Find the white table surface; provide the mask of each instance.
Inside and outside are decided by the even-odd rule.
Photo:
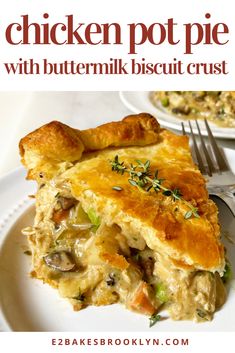
[[[64,123],[80,129],[84,129],[88,127],[93,127],[102,123],[114,120],[118,120],[131,113],[122,103],[117,92],[4,92],[0,92],[0,99],[0,176],[20,166],[20,160],[18,150],[18,143],[21,137],[38,127],[53,120],[58,120]]]
[[[119,97],[118,92],[59,92],[43,92],[0,92],[0,176],[20,166],[20,160],[18,150],[18,143],[20,138],[41,125],[54,120],[58,120],[74,127],[81,129],[98,125],[105,122],[118,120],[132,112],[124,106]],[[219,139],[219,145],[235,149],[235,142],[231,140],[225,140]]]

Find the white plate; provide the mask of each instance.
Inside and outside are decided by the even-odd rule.
[[[165,127],[181,131],[181,121],[184,121],[186,128],[186,132],[190,131],[186,120],[180,119],[170,114],[160,105],[157,107],[153,104],[149,98],[150,92],[148,91],[120,91],[120,97],[122,101],[126,107],[136,113],[145,112],[151,114],[157,118],[162,127]],[[226,128],[220,127],[210,122],[210,126],[213,132],[214,136],[219,138],[234,139],[235,137],[235,128]],[[199,124],[201,129],[202,134],[207,136],[207,131],[206,133],[204,122],[199,120]],[[192,121],[193,130],[195,134],[199,134],[198,133],[194,122]]]
[[[31,257],[24,254],[24,250],[27,245],[25,238],[21,233],[22,228],[32,223],[34,211],[32,199],[28,199],[27,195],[32,194],[35,187],[32,182],[24,181],[25,173],[21,168],[0,179],[1,214],[0,219],[0,331],[118,331],[185,331],[234,331],[235,325],[235,282],[231,285],[227,302],[222,309],[216,313],[213,321],[200,324],[186,321],[174,322],[169,319],[160,322],[150,329],[147,317],[133,313],[118,305],[102,307],[90,307],[79,312],[74,312],[70,304],[65,300],[59,297],[58,292],[48,285],[44,284],[38,280],[32,279],[28,275],[31,268]],[[224,230],[229,231],[231,236],[235,236],[235,220],[224,205],[220,202],[220,216]],[[235,274],[235,257],[231,254],[235,247],[225,240],[228,251],[228,256],[232,261]],[[230,150],[227,155],[235,168],[235,154]]]

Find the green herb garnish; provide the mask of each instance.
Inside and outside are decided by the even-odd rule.
[[[120,191],[123,190],[122,187],[118,186],[113,186],[112,189],[116,191]]]
[[[222,279],[223,283],[228,283],[232,278],[232,270],[231,266],[229,262],[226,262],[226,263],[223,276]]]
[[[189,209],[184,216],[185,219],[188,219],[192,217],[199,218],[198,209],[184,199],[183,200],[181,191],[177,188],[173,189],[169,189],[162,185],[165,180],[158,177],[158,170],[155,171],[154,176],[151,174],[150,167],[150,161],[148,160],[144,163],[139,160],[136,161],[137,165],[130,164],[130,166],[125,165],[125,162],[120,162],[117,154],[114,159],[114,160],[110,161],[112,170],[122,175],[125,173],[129,174],[129,178],[128,180],[131,186],[138,187],[141,191],[149,192],[151,189],[157,192],[161,191],[163,195],[167,197],[171,197],[173,201],[181,200]]]
[[[149,326],[150,328],[156,324],[157,322],[161,320],[161,316],[158,314],[153,314],[149,319],[150,323],[149,321]]]
[[[168,297],[166,288],[164,284],[162,283],[158,283],[156,286],[156,296],[162,304],[163,303],[164,303],[168,301]]]
[[[94,209],[92,208],[90,208],[87,213],[88,216],[93,226],[93,229],[96,231],[99,227],[101,223],[101,220],[99,216],[98,217]]]
[[[161,101],[162,106],[164,107],[168,107],[169,105],[169,98],[168,97],[164,97]]]

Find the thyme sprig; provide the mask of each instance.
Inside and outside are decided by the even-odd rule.
[[[153,314],[149,319],[149,326],[150,328],[156,324],[157,322],[161,320],[161,316],[158,314]]]
[[[151,174],[150,167],[150,161],[148,160],[143,163],[142,161],[136,160],[137,164],[135,165],[131,163],[129,167],[123,162],[120,161],[117,154],[114,159],[110,161],[112,170],[122,175],[125,173],[129,174],[129,178],[128,180],[131,185],[137,187],[142,191],[149,192],[151,189],[157,192],[161,191],[164,196],[171,197],[173,201],[177,201],[181,200],[189,209],[184,216],[185,219],[189,219],[193,216],[199,219],[198,209],[190,203],[184,199],[183,199],[181,191],[177,188],[171,189],[167,188],[163,185],[164,179],[158,177],[158,170],[155,171],[154,175]]]

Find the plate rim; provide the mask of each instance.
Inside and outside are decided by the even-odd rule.
[[[119,91],[119,96],[123,104],[129,109],[135,113],[140,113],[144,111],[138,107],[130,100],[129,95],[134,96],[132,97],[137,98],[137,94],[143,95],[143,97],[150,106],[151,104],[151,111],[146,112],[152,114],[156,114],[158,121],[162,127],[173,129],[177,131],[181,131],[181,122],[179,118],[179,124],[173,122],[169,122],[164,120],[164,116],[172,117],[171,115],[163,112],[153,105],[149,99],[147,99],[147,95],[153,91]],[[231,139],[229,140],[235,139],[235,128],[231,128],[233,131],[223,131],[223,129],[228,129],[230,128],[216,127],[218,130],[213,131],[213,135],[217,138],[226,139]],[[198,132],[196,128],[197,127],[193,127],[193,132],[198,136]],[[207,136],[207,131],[204,129],[202,129],[202,135]],[[190,132],[189,126],[185,126],[186,132]],[[178,117],[172,116],[176,119]]]

